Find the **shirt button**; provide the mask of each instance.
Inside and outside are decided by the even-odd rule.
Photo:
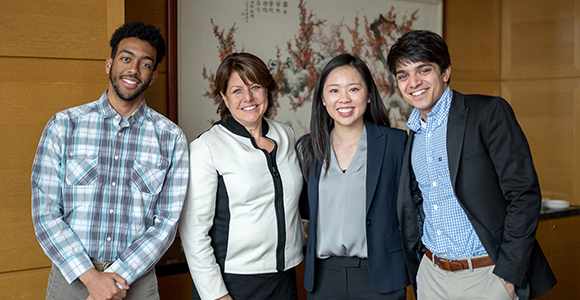
[[[92,155],[89,153],[87,153],[86,156],[89,157]]]
[[[372,224],[371,220],[367,220],[366,224],[369,226]]]
[[[433,210],[435,210],[439,209],[438,208],[437,204],[436,206],[435,204],[433,208],[435,209]]]
[[[119,156],[117,155],[115,155],[114,159],[117,160],[118,160]]]
[[[429,157],[428,160],[430,162],[433,160],[432,157]]]
[[[434,186],[437,186],[437,182],[434,182],[433,181],[432,186],[436,187]]]
[[[437,232],[438,235],[441,235],[441,231],[439,229]]]
[[[112,182],[112,186],[116,186],[116,182]]]
[[[157,164],[157,167],[160,167],[161,165],[161,163],[159,161]]]
[[[107,241],[111,241],[111,237],[107,237],[106,241],[107,239]]]
[[[427,136],[430,137],[432,136],[432,133],[428,133]]]
[[[112,214],[114,213],[114,210],[112,209],[111,208],[109,212]]]
[[[121,136],[123,134],[120,132],[119,131],[118,136]]]
[[[118,114],[117,116],[116,114],[115,119],[119,119],[120,118]]]
[[[75,155],[73,154],[75,153],[71,152],[69,154],[71,157]]]

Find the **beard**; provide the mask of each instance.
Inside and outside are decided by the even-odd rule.
[[[114,90],[118,97],[125,101],[132,101],[134,100],[142,94],[147,88],[148,87],[151,80],[151,76],[147,81],[141,84],[143,85],[133,92],[123,93],[121,90],[119,82],[121,80],[120,76],[113,76],[112,71],[109,74],[110,81],[112,84]],[[136,80],[137,80],[141,81],[132,75],[128,75],[123,77],[130,77]]]

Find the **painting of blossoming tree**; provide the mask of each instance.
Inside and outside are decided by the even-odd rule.
[[[199,65],[196,78],[198,90],[186,93],[180,88],[181,115],[180,124],[187,122],[187,115],[183,115],[183,107],[196,106],[192,115],[201,107],[213,106],[214,114],[200,114],[206,127],[219,118],[215,112],[216,107],[210,95],[213,88],[214,73],[220,61],[233,52],[251,52],[266,62],[279,85],[279,90],[274,94],[275,114],[273,118],[291,125],[298,136],[309,131],[309,122],[311,99],[320,71],[330,59],[341,53],[350,53],[363,59],[370,68],[388,110],[392,126],[406,129],[406,121],[412,109],[399,94],[394,76],[388,72],[386,58],[390,47],[402,34],[414,29],[426,29],[442,33],[442,0],[400,1],[376,0],[347,1],[327,0],[227,1],[223,3],[239,3],[238,7],[226,4],[213,8],[201,7],[206,24],[200,24],[201,30],[210,31],[211,36],[199,32],[193,35],[203,35],[202,54],[191,54],[198,57],[214,56],[207,59],[193,59]],[[223,10],[231,10],[229,18],[223,17]],[[210,7],[215,5],[217,0],[206,3]],[[180,86],[185,83],[182,77]],[[199,127],[198,132],[205,130]],[[182,39],[186,38],[182,32]]]

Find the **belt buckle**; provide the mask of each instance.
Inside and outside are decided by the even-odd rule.
[[[454,271],[453,268],[452,262],[456,261],[455,259],[443,258],[442,258],[438,256],[434,255],[435,257],[435,262],[438,267],[442,269],[443,269],[440,262],[445,262],[449,264],[450,271],[452,272]]]
[[[102,270],[103,272],[110,267],[113,263],[114,262],[105,262],[103,265]]]

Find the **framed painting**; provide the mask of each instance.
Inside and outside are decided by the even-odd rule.
[[[386,58],[390,47],[399,37],[410,30],[425,29],[444,34],[444,0],[345,0],[341,1],[333,0],[279,0],[269,1],[247,0],[199,0],[194,1],[178,1],[178,47],[178,101],[179,123],[190,141],[209,128],[213,122],[219,120],[214,101],[210,96],[215,72],[221,60],[233,52],[247,52],[257,55],[267,64],[281,88],[275,93],[275,120],[286,123],[293,128],[297,137],[309,131],[310,105],[312,95],[319,73],[328,61],[338,54],[347,52],[362,58],[370,68],[389,112],[392,127],[406,128],[406,121],[412,109],[399,94],[394,76],[387,71]]]

